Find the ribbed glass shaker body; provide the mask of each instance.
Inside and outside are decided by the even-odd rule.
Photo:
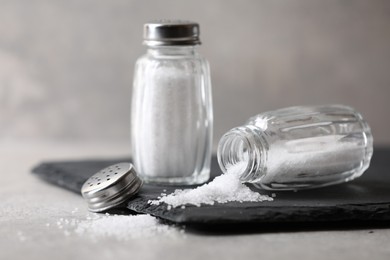
[[[132,150],[134,165],[140,175],[145,181],[161,183],[192,184],[202,183],[209,180],[211,156],[213,117],[210,76],[208,62],[198,54],[197,47],[193,45],[184,46],[150,46],[146,54],[137,61],[135,71],[132,102]]]
[[[293,190],[320,187],[349,181],[362,175],[369,165],[373,152],[373,138],[369,127],[360,114],[350,107],[338,105],[327,105],[329,106],[297,107],[291,107],[260,114],[250,119],[246,125],[232,129],[221,138],[218,149],[218,161],[223,172],[238,171],[241,181],[252,183],[260,188],[272,190]]]

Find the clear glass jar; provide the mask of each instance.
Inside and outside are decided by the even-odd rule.
[[[327,105],[329,106],[297,107],[291,107],[260,114],[252,118],[243,126],[232,129],[221,138],[218,148],[218,161],[223,172],[229,172],[230,168],[239,171],[240,181],[251,183],[260,188],[271,190],[292,190],[325,186],[349,181],[362,175],[369,165],[373,152],[373,138],[369,127],[360,114],[350,107],[338,105]]]
[[[135,68],[132,103],[132,152],[134,165],[142,179],[148,182],[183,184],[198,184],[206,182],[209,178],[211,157],[213,120],[210,76],[208,62],[200,56],[197,49],[199,30],[198,24],[189,22],[173,21],[164,21],[146,24],[144,28],[144,42],[148,47],[147,53],[138,59]]]

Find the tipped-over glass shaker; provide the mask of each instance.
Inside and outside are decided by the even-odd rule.
[[[205,182],[209,179],[210,164],[211,158],[213,120],[210,76],[208,62],[198,54],[197,47],[200,43],[199,36],[199,25],[193,22],[183,21],[169,21],[163,20],[144,24],[144,43],[148,48],[146,54],[138,59],[135,67],[132,102],[132,118],[131,122],[132,134],[132,152],[134,165],[142,179],[148,182],[182,184],[199,184]]]
[[[325,106],[305,106],[291,107],[263,113],[251,118],[245,125],[233,129],[226,133],[219,142],[218,151],[218,160],[221,168],[225,173],[233,169],[238,172],[241,181],[251,183],[260,188],[271,190],[293,190],[320,187],[349,181],[362,175],[369,165],[373,152],[373,139],[369,126],[359,113],[350,107],[339,105],[329,105]]]

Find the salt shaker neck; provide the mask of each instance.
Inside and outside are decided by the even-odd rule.
[[[197,46],[152,46],[148,48],[147,53],[148,55],[155,56],[192,56],[197,55]]]
[[[241,172],[238,173],[242,182],[257,182],[264,174],[265,163],[267,160],[267,150],[268,144],[263,132],[255,126],[242,126],[233,129],[228,132],[221,138],[218,149],[218,160],[222,170],[224,173],[228,173],[230,168],[241,169]],[[237,167],[237,165],[241,165],[243,167]]]

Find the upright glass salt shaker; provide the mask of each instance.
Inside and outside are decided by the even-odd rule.
[[[252,183],[259,188],[273,190],[293,190],[318,187],[345,182],[360,177],[368,167],[373,153],[373,139],[369,126],[359,113],[350,107],[338,105],[291,107],[263,113],[251,118],[245,125],[232,129],[221,138],[218,148],[218,159],[221,169],[226,173],[233,171],[240,176],[240,181]]]
[[[148,182],[185,184],[199,184],[209,180],[211,156],[213,119],[210,75],[208,62],[198,54],[197,47],[200,43],[199,36],[199,25],[193,22],[183,21],[169,21],[163,20],[144,24],[144,43],[148,48],[146,54],[138,59],[135,69],[133,89],[131,126],[132,130],[132,152],[134,165],[142,179]]]

